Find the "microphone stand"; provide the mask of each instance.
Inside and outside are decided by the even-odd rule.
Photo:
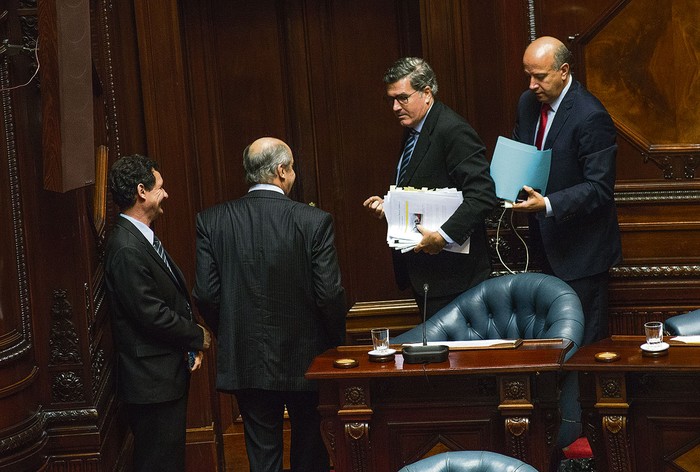
[[[442,345],[429,346],[427,343],[426,322],[427,316],[427,295],[429,287],[427,283],[423,284],[424,294],[424,303],[422,331],[423,343],[419,346],[405,346],[402,351],[404,363],[411,364],[420,364],[444,362],[448,359],[449,351],[448,346]]]

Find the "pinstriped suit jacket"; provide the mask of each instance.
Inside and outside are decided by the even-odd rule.
[[[329,348],[344,343],[346,306],[334,242],[334,233],[331,215],[319,209],[291,200],[282,194],[267,190],[256,190],[237,200],[224,203],[197,214],[197,260],[196,279],[193,296],[205,320],[217,336],[217,389],[227,391],[248,388],[275,390],[313,390],[316,386],[303,377],[314,357]]]

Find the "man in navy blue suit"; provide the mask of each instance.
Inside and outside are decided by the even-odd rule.
[[[523,55],[523,68],[530,81],[529,89],[520,96],[513,138],[520,142],[539,145],[542,149],[552,149],[552,162],[546,191],[541,193],[527,186],[527,199],[513,206],[514,211],[530,212],[530,237],[534,253],[539,256],[544,271],[553,274],[569,283],[581,299],[585,316],[584,345],[608,336],[608,269],[621,261],[621,244],[614,195],[616,164],[616,129],[610,116],[600,101],[584,88],[571,74],[571,53],[561,41],[551,37],[541,37],[530,44]]]

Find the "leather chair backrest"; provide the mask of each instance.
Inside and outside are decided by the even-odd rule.
[[[700,309],[694,310],[684,314],[674,316],[667,319],[664,323],[664,329],[666,333],[672,336],[677,336],[700,335]]]
[[[584,319],[579,298],[570,286],[556,277],[539,273],[512,274],[489,279],[461,294],[426,322],[426,338],[430,341],[478,340],[483,339],[535,339],[562,338],[574,342],[574,348],[568,352],[567,358],[575,352],[582,342]],[[392,343],[422,342],[422,324],[393,339]]]
[[[423,459],[402,468],[398,472],[538,472],[535,468],[517,459],[493,452],[483,451],[455,451],[442,453]]]

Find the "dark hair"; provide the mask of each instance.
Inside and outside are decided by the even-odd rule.
[[[146,190],[152,190],[155,184],[155,178],[153,171],[158,169],[158,164],[153,160],[143,155],[136,154],[122,157],[116,160],[109,171],[108,182],[114,203],[119,207],[120,211],[128,210],[136,203],[137,188],[139,184],[143,184]]]
[[[292,157],[288,150],[288,147],[281,142],[264,145],[260,151],[256,153],[250,152],[251,145],[246,147],[243,154],[243,161],[245,172],[245,179],[250,184],[269,183],[273,181],[276,175],[277,168],[280,164],[286,167],[290,164]]]
[[[563,44],[555,49],[553,56],[554,61],[553,64],[553,70],[558,70],[564,65],[562,64],[568,63],[571,67],[571,63],[573,56],[569,49]]]
[[[392,84],[404,78],[408,77],[410,83],[414,90],[423,91],[426,86],[430,88],[433,95],[437,95],[438,89],[437,80],[434,72],[430,66],[424,59],[415,57],[406,57],[398,60],[386,71],[383,80],[385,84]]]

